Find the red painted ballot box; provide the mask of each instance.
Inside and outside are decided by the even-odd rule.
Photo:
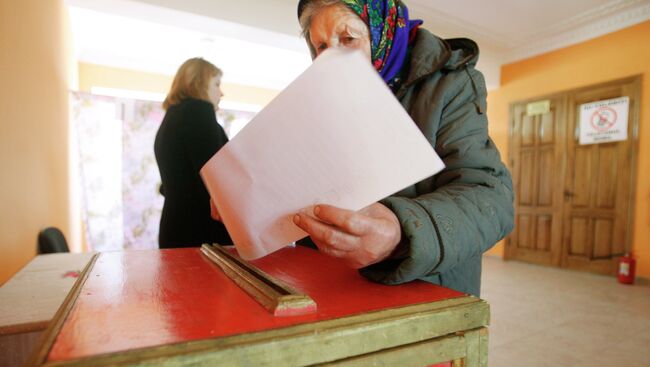
[[[103,253],[96,255],[75,285],[47,330],[39,351],[32,359],[31,365],[184,365],[295,366],[325,364],[352,366],[383,365],[432,365],[448,362],[465,366],[484,366],[487,362],[487,326],[489,319],[489,305],[478,298],[420,281],[394,286],[372,283],[338,260],[307,248],[289,247],[250,263],[267,274],[310,296],[317,304],[316,311],[308,315],[280,317],[274,316],[239,287],[197,248]]]

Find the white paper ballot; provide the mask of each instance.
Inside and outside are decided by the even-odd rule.
[[[245,259],[256,259],[305,237],[306,233],[293,224],[292,219],[296,213],[322,203],[352,210],[358,210],[438,172],[445,166],[430,144],[362,53],[358,51],[332,49],[320,55],[310,67],[255,116],[253,120],[203,166],[201,176],[241,257]]]

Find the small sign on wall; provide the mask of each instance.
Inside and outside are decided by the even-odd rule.
[[[629,101],[629,96],[607,100],[584,104],[580,106],[580,130],[579,143],[582,145],[603,143],[627,140]]]
[[[529,103],[526,106],[527,115],[529,116],[542,115],[547,113],[550,112],[550,100],[544,100],[540,101]]]

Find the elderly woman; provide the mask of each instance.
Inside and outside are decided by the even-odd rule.
[[[160,223],[159,242],[160,248],[186,247],[199,246],[204,243],[213,243],[228,244],[232,243],[223,223],[212,221],[211,212],[210,197],[199,175],[200,168],[222,147],[228,142],[228,138],[216,119],[215,112],[223,95],[220,87],[222,72],[216,66],[201,58],[193,58],[184,62],[180,67],[173,81],[172,86],[163,104],[166,113],[157,133],[154,145],[155,155],[162,181],[161,192],[165,197]]]
[[[473,41],[466,39],[442,40],[420,26],[422,22],[409,20],[408,10],[404,2],[391,0],[301,0],[298,6],[298,16],[305,37],[314,58],[329,47],[348,47],[362,50],[445,163],[446,168],[440,173],[360,211],[354,212],[327,205],[317,205],[312,216],[301,213],[295,215],[294,222],[308,234],[320,251],[343,259],[371,280],[388,284],[397,284],[419,279],[479,296],[482,254],[510,232],[513,226],[513,196],[511,175],[501,161],[498,150],[488,135],[486,111],[486,90],[482,74],[474,68],[478,58],[478,47]]]

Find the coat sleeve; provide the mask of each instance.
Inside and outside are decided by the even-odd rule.
[[[184,122],[184,146],[188,157],[192,166],[192,171],[198,174],[203,165],[222,147],[229,141],[223,129],[218,123],[216,119],[215,112],[211,104],[206,102],[198,101],[191,101],[192,104],[188,106],[188,115]]]
[[[446,165],[445,169],[434,177],[429,189],[414,198],[392,196],[381,201],[398,216],[402,230],[402,240],[392,258],[362,269],[361,273],[372,280],[388,284],[397,284],[437,274],[442,274],[469,259],[480,255],[509,233],[513,226],[513,192],[511,175],[501,161],[498,150],[488,135],[487,118],[485,114],[486,96],[484,89],[478,89],[474,81],[483,82],[481,74],[474,70],[461,70],[460,80],[451,84],[461,86],[449,94],[438,117],[430,117],[440,122],[433,128],[435,149]]]

